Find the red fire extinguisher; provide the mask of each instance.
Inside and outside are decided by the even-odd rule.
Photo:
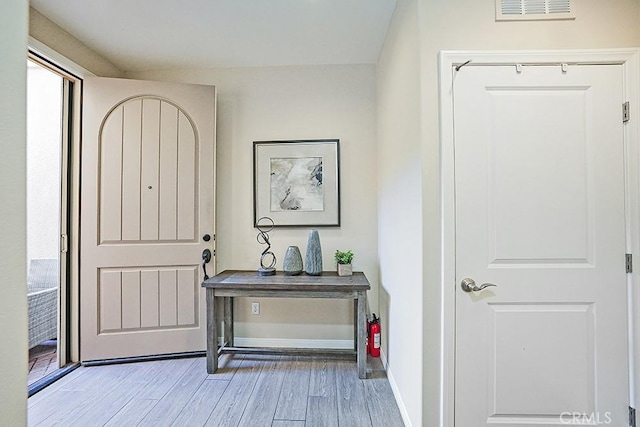
[[[379,322],[379,318],[376,317],[375,313],[372,313],[372,319],[368,326],[369,333],[368,340],[368,353],[373,357],[380,357],[381,329]]]

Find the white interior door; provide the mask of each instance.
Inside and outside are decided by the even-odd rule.
[[[595,424],[627,425],[628,389],[627,318],[625,263],[624,151],[622,114],[623,92],[622,66],[612,65],[569,66],[564,73],[560,66],[526,66],[518,73],[515,66],[466,66],[457,71],[454,82],[456,243],[456,322],[455,427],[475,427],[497,424],[508,426]],[[478,286],[488,282],[497,285],[480,291],[464,292],[460,284],[464,278],[472,278]]]
[[[83,105],[82,189],[81,218],[81,360],[91,360],[205,350],[205,295],[199,286],[203,278],[201,265],[203,249],[214,249],[214,212],[215,87],[89,77],[84,82]],[[208,274],[212,273],[214,262],[210,262]]]

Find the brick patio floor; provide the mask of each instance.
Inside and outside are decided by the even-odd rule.
[[[29,350],[29,360],[28,381],[28,385],[32,384],[36,381],[57,370],[57,340],[49,340]]]

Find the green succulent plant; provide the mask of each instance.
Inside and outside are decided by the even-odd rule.
[[[335,255],[335,259],[338,264],[351,264],[354,257],[354,252],[353,254],[352,250],[344,251],[336,250]]]

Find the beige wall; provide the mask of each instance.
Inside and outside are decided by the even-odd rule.
[[[340,138],[342,224],[340,228],[319,228],[325,270],[335,269],[333,254],[336,249],[352,249],[355,253],[354,268],[365,272],[373,287],[368,299],[372,310],[377,313],[378,294],[376,186],[375,67],[371,65],[216,69],[160,71],[128,74],[127,77],[214,85],[218,88],[217,145],[217,269],[258,269],[262,247],[256,243],[257,230],[253,228],[253,195],[252,154],[253,140],[270,140]],[[294,300],[252,299],[238,302],[236,336],[252,338],[275,338],[295,340],[349,340],[353,339],[352,320],[352,305],[346,301],[318,300],[312,301]],[[295,229],[276,229],[270,235],[279,268],[288,245],[299,245],[304,257],[309,228]],[[250,314],[250,301],[261,302],[261,314],[255,317]]]
[[[217,85],[219,91],[218,134],[218,268],[256,268],[259,252],[252,223],[251,148],[252,140],[337,137],[342,141],[343,226],[339,229],[320,230],[325,266],[332,266],[331,254],[337,247],[356,250],[355,268],[365,270],[373,286],[370,303],[373,311],[378,310],[378,258],[384,353],[405,414],[412,425],[440,426],[440,355],[441,281],[437,53],[446,49],[548,49],[640,46],[640,3],[636,0],[575,0],[578,18],[574,21],[546,22],[494,22],[494,0],[399,0],[376,72],[373,66],[297,67],[159,71],[135,74],[130,77]],[[249,301],[241,303],[237,334],[259,338],[269,336],[346,340],[351,337],[350,318],[342,312],[341,302],[303,303],[295,307],[283,302],[262,300],[262,315],[257,318],[249,315]],[[32,13],[30,28],[31,35],[99,75],[117,75],[120,71],[69,39],[49,22]],[[271,235],[276,254],[281,258],[287,245],[306,246],[306,230],[278,230]],[[307,322],[298,327],[301,317]]]
[[[371,65],[338,66],[254,68],[156,71],[125,74],[129,78],[136,78],[216,85],[218,90],[217,252],[217,271],[229,268],[258,268],[261,248],[255,241],[256,230],[252,226],[252,144],[253,140],[337,138],[341,139],[342,228],[320,229],[325,269],[334,269],[333,252],[337,249],[353,249],[356,254],[354,268],[365,272],[372,285],[368,303],[372,311],[377,312],[378,300],[376,185],[375,80],[375,66]],[[237,337],[327,340],[327,344],[345,345],[353,337],[351,307],[346,301],[299,301],[292,307],[290,301],[252,299],[238,304],[236,332]],[[30,9],[30,36],[99,76],[125,76],[116,67],[33,9]],[[271,240],[280,265],[287,245],[297,245],[305,253],[308,229],[273,231]],[[250,314],[250,301],[261,301],[261,315],[257,317]]]
[[[381,289],[380,303],[382,315],[383,349],[387,360],[389,377],[397,391],[400,405],[406,422],[420,427],[423,408],[421,392],[422,342],[422,217],[420,99],[420,80],[419,31],[417,15],[417,2],[413,0],[399,0],[378,62],[377,79],[378,176],[378,229]]]
[[[26,425],[27,339],[26,266],[26,76],[27,20],[28,4],[26,0],[3,0],[0,4],[0,57],[2,61],[2,78],[0,82],[0,140],[2,144],[2,155],[0,159],[0,233],[3,242],[0,246],[0,275],[2,279],[0,305],[0,336],[2,340],[0,347],[0,376],[2,383],[0,390],[0,420],[3,425],[17,426]]]
[[[640,46],[640,3],[636,0],[574,0],[578,17],[572,21],[495,22],[494,0],[418,0],[421,32],[422,76],[423,157],[422,162],[423,179],[424,249],[424,284],[423,299],[424,327],[423,391],[424,413],[422,426],[440,426],[440,409],[436,402],[440,402],[440,328],[441,310],[440,306],[442,285],[440,273],[441,257],[440,235],[439,148],[437,55],[440,50],[510,50],[606,48]]]
[[[29,35],[45,45],[96,75],[104,77],[119,77],[123,73],[118,68],[109,61],[94,51],[33,8],[29,8]]]

